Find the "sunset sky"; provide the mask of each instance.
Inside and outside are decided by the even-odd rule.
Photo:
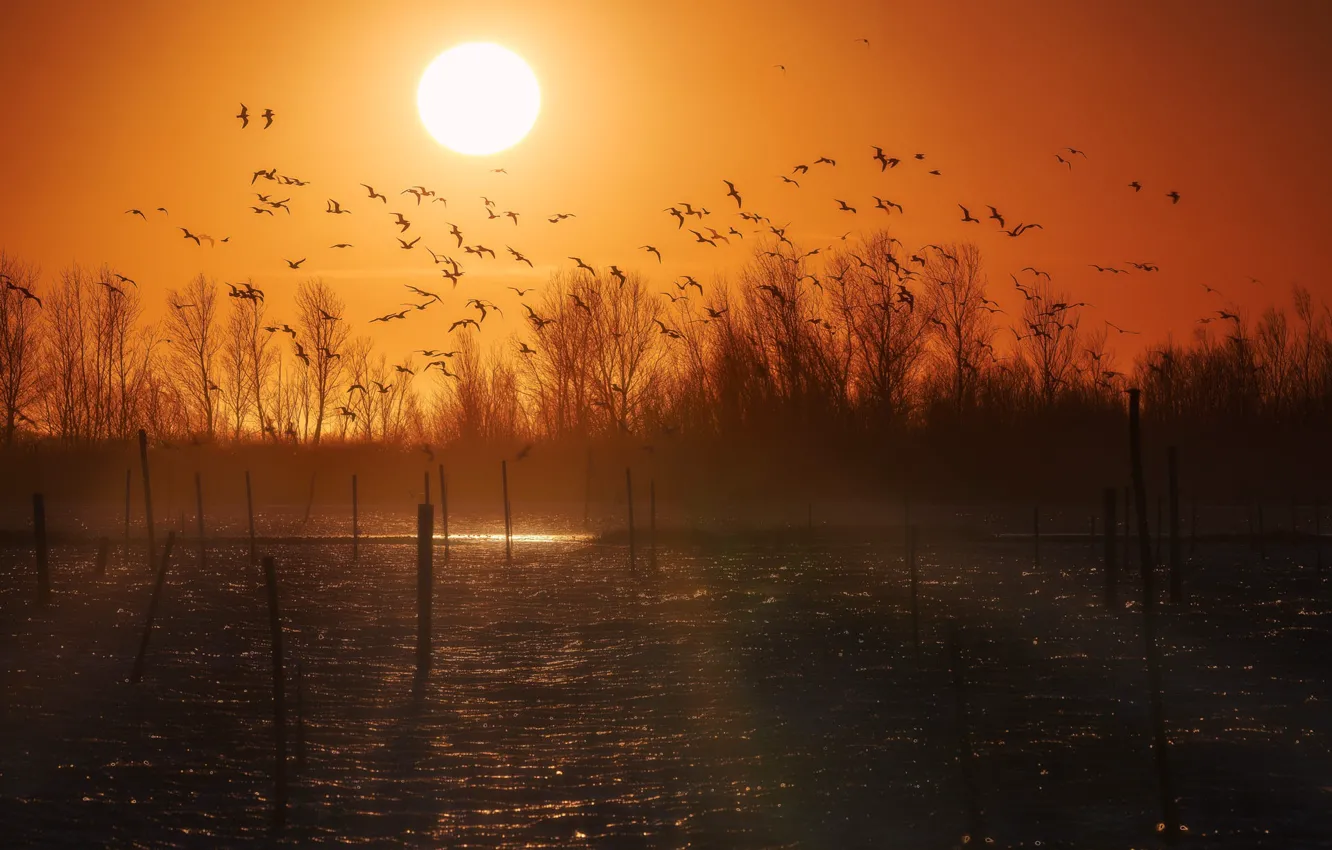
[[[889,225],[906,246],[968,239],[981,245],[994,297],[1011,309],[1019,302],[1007,274],[1029,264],[1047,270],[1071,297],[1092,302],[1084,327],[1109,319],[1146,335],[1109,341],[1122,355],[1167,332],[1187,338],[1199,316],[1219,308],[1287,304],[1296,281],[1332,302],[1320,249],[1332,224],[1331,109],[1332,4],[1312,2],[831,2],[497,2],[302,3],[7,3],[0,15],[5,204],[0,216],[0,249],[39,265],[46,284],[69,262],[112,267],[142,284],[151,317],[161,316],[164,291],[202,271],[222,282],[247,279],[268,292],[272,317],[294,320],[290,292],[304,277],[323,277],[346,299],[353,328],[376,336],[394,355],[440,343],[466,297],[488,297],[505,307],[516,329],[517,297],[503,286],[538,284],[573,255],[650,274],[657,283],[686,272],[707,281],[747,262],[755,240],[720,181],[733,180],[751,209],[785,225],[801,248],[826,247],[844,232]],[[436,54],[465,41],[496,41],[526,58],[542,86],[542,113],[525,141],[493,157],[466,157],[443,148],[425,131],[416,109],[417,80]],[[458,257],[468,274],[443,306],[384,328],[366,322],[408,300],[403,283],[448,290],[423,247]],[[747,242],[715,249],[697,243],[662,209],[683,200],[710,208],[709,225],[745,231]],[[1011,240],[983,217],[993,203],[1013,222],[1039,222],[1046,228]],[[501,253],[498,260],[463,259],[445,222]],[[423,241],[411,252],[399,249],[389,211],[404,212]],[[254,215],[255,190],[291,199],[292,214]],[[1157,263],[1159,274],[1099,275],[1089,263],[1126,267],[1129,261]],[[303,189],[250,180],[254,170],[270,168],[311,182]],[[269,131],[234,119],[242,100],[254,116],[269,107],[278,115]],[[486,220],[481,195],[521,214],[521,223]],[[450,202],[418,206],[402,189],[421,183]],[[778,179],[823,155],[838,161],[799,177],[798,189]],[[180,225],[231,243],[199,247],[181,236]],[[901,203],[906,214],[888,217],[873,208],[872,194]],[[903,162],[881,175],[871,144]],[[1070,146],[1087,151],[1067,170],[1053,155]],[[504,256],[508,244],[534,259],[535,270]],[[338,199],[353,215],[325,215],[327,198]],[[388,205],[367,200],[363,181],[388,195]],[[663,266],[637,248],[645,242],[661,247]],[[961,224],[959,202],[984,222]],[[578,216],[553,226],[545,218],[562,210]],[[836,197],[860,208],[856,215],[838,211]],[[306,265],[292,272],[282,259],[303,257]]]

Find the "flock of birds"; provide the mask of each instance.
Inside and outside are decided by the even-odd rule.
[[[476,267],[469,264],[507,259],[535,269],[533,258],[507,243],[501,252],[464,232],[457,223],[446,221],[449,245],[441,252],[422,242],[420,230],[427,207],[449,209],[449,201],[435,190],[419,184],[401,189],[393,196],[412,200],[407,212],[388,209],[390,196],[368,183],[358,184],[365,192],[355,211],[343,198],[326,197],[323,214],[340,217],[356,213],[382,215],[400,250],[428,253],[432,265],[453,288]],[[737,224],[753,233],[774,236],[777,250],[762,253],[797,267],[837,244],[798,253],[784,226],[778,226],[771,218],[747,206],[737,182],[722,178],[717,200],[726,207],[733,201],[737,223],[695,201],[680,201],[662,209],[676,224],[675,231],[688,231],[694,245],[715,249],[746,237]],[[892,250],[901,244],[893,239],[886,257],[888,280],[873,277],[877,267],[852,253],[876,285],[897,289],[889,303],[896,309],[915,310],[915,295],[907,283],[918,277],[930,251],[946,262],[956,263],[958,259],[940,245],[929,245],[900,259]],[[293,215],[292,201],[310,182],[270,167],[253,171],[249,182],[255,201],[248,207],[255,216]],[[1045,229],[1041,222],[1014,222],[993,204],[971,205],[958,202],[961,223],[981,225],[993,220],[999,233],[1014,239]],[[1040,304],[1035,319],[1024,319],[1025,326],[1011,328],[1016,340],[1050,335],[1072,326],[1060,319],[1070,309],[1093,306],[1085,302]],[[368,320],[388,325],[445,302],[439,291],[408,284],[405,288],[414,298]],[[897,156],[878,145],[869,145],[866,158],[881,174],[915,163],[930,176],[941,177],[943,173],[921,153]],[[475,296],[466,300],[463,309],[472,312],[449,322],[448,333],[471,327],[479,331],[490,314],[504,315],[502,308],[491,300]],[[797,163],[788,173],[775,176],[783,184],[803,192],[801,180],[813,180],[816,170],[838,168],[838,160],[823,154],[807,163]],[[516,234],[528,214],[501,207],[488,196],[482,196],[479,210],[488,222],[504,223]],[[523,299],[534,288],[508,287],[517,297],[527,322],[538,332],[557,320],[541,314]],[[438,369],[443,375],[455,377],[447,360],[458,352],[439,349],[417,349],[428,361],[423,370]],[[690,287],[703,294],[703,286],[695,278],[684,274],[673,281],[675,292],[663,291],[673,304],[688,299]],[[1159,272],[1155,262],[1125,262],[1129,268],[1089,263],[1098,273],[1117,274]],[[230,243],[230,236],[219,238],[180,225],[182,237],[198,246]],[[889,216],[906,214],[900,201],[872,194],[872,210]],[[228,284],[230,297],[262,302],[264,292],[250,284]],[[297,357],[308,363],[309,355],[289,324],[267,325],[269,333],[289,333]],[[1073,170],[1075,158],[1087,159],[1087,152],[1071,146],[1054,153],[1055,163]],[[824,280],[844,276],[826,269],[822,275],[806,271],[799,279],[822,289]],[[1042,294],[1013,275],[1014,287],[1026,301],[1040,301]],[[855,217],[865,205],[840,198],[830,198],[838,211]],[[597,266],[578,256],[569,256],[574,272],[598,276]],[[116,273],[116,281],[99,281],[109,292],[123,294],[125,285],[138,285],[131,279]],[[577,218],[574,212],[562,211],[542,216],[549,227]],[[661,264],[666,260],[659,245],[648,242],[638,247]],[[36,294],[6,278],[5,287],[41,304]],[[757,287],[776,301],[788,298],[779,286],[768,284]],[[251,125],[251,112],[243,102],[236,117],[243,131]],[[657,320],[661,334],[675,340],[684,336],[679,329]],[[608,265],[606,273],[623,287],[627,275],[618,265]],[[282,259],[287,270],[301,270],[309,255]],[[260,115],[263,131],[275,125],[275,111],[267,107]],[[1218,311],[1200,322],[1239,319],[1233,311]],[[705,306],[703,322],[720,319],[726,310]],[[591,307],[577,293],[571,293],[571,306],[591,313]],[[981,308],[993,313],[1004,313],[997,303],[981,295]],[[351,241],[337,241],[327,249],[341,251],[355,248]],[[129,208],[124,213],[150,221],[141,208]],[[1138,333],[1107,321],[1106,326],[1121,334]],[[1172,190],[1163,194],[1173,204],[1180,203],[1180,192]],[[1049,279],[1048,274],[1028,266],[1022,272]],[[536,353],[525,341],[517,350],[525,356]],[[1126,186],[1137,194],[1144,186],[1136,179]],[[831,330],[832,324],[817,317],[809,320]],[[193,304],[172,303],[172,309],[191,309]],[[981,218],[972,213],[982,206],[989,212]],[[341,316],[325,315],[327,322],[344,321]],[[507,175],[506,168],[493,168],[491,173]],[[156,207],[154,212],[169,216],[166,207]],[[452,255],[459,250],[469,267]],[[388,392],[392,387],[378,386],[377,392]],[[267,191],[255,190],[261,179]],[[411,373],[410,367],[398,366],[398,370]],[[853,230],[840,236],[844,242]],[[337,352],[320,352],[331,358]],[[370,391],[358,385],[351,390]]]

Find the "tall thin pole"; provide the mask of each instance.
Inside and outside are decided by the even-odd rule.
[[[124,519],[123,540],[127,558],[130,534],[131,491],[132,470],[127,466],[125,478],[124,509]]]
[[[197,527],[199,559],[198,563],[201,569],[206,566],[205,537],[205,524],[201,478],[201,473],[197,470],[194,475],[196,494]]]
[[[1115,488],[1105,488],[1103,495],[1104,555],[1105,601],[1106,607],[1113,609],[1117,601],[1117,557],[1116,553],[1117,527],[1116,515],[1117,499]]]
[[[507,478],[507,461],[503,459],[501,463],[502,481],[502,488],[504,515],[505,538],[506,550],[506,560],[511,561],[512,552],[511,539],[512,534],[511,519],[511,512],[508,489]]]
[[[433,507],[429,504],[419,504],[418,509],[417,550],[417,626],[416,669],[418,675],[424,675],[431,667],[432,602],[433,598]]]
[[[632,475],[630,467],[625,468],[628,531],[629,543],[629,568],[634,570],[635,562],[635,529],[633,507]]]
[[[1168,473],[1169,526],[1169,592],[1170,600],[1173,605],[1183,604],[1182,574],[1182,559],[1180,535],[1178,468],[1178,454],[1177,447],[1172,445],[1167,449]]]
[[[447,482],[442,462],[438,467],[441,527],[444,546],[444,563],[448,565],[450,558],[449,512],[448,505],[448,499]]]
[[[969,726],[966,695],[966,681],[956,623],[949,619],[947,631],[947,647],[953,687],[959,762],[967,812],[966,820],[969,839],[963,842],[984,844],[984,822],[976,783],[972,767],[974,752]]]
[[[1149,690],[1153,743],[1164,837],[1167,842],[1176,842],[1181,834],[1178,807],[1174,792],[1169,760],[1162,693],[1162,673],[1156,622],[1157,606],[1154,582],[1155,565],[1152,560],[1151,542],[1146,513],[1146,489],[1142,463],[1140,423],[1140,389],[1130,389],[1130,457],[1137,514],[1143,596],[1143,630]]]
[[[146,529],[148,538],[147,559],[149,570],[152,570],[155,553],[155,545],[154,524],[146,431],[140,428],[138,435],[144,496]]]
[[[657,560],[656,547],[656,509],[655,486],[655,479],[650,479],[649,485],[650,505],[650,526],[649,530],[650,534],[649,538],[650,550],[650,566],[655,568]]]
[[[249,565],[253,568],[256,564],[256,548],[253,504],[250,472],[246,469],[245,474],[245,478],[248,524],[249,540]]]
[[[1034,506],[1032,515],[1033,529],[1033,566],[1038,568],[1040,565],[1040,515],[1039,506]]]
[[[143,633],[139,649],[131,673],[130,682],[136,684],[140,682],[142,678],[144,661],[149,643],[167,572],[174,541],[174,531],[169,531],[167,537],[151,595]]]
[[[912,631],[913,635],[913,644],[916,661],[918,666],[920,659],[920,631],[919,608],[919,581],[916,550],[918,531],[916,526],[912,525],[907,528],[907,549],[906,556],[908,564]]]
[[[275,749],[273,815],[272,829],[280,832],[285,826],[287,803],[287,760],[286,711],[284,695],[285,683],[281,618],[277,578],[274,559],[270,556],[264,556],[263,563],[267,592],[272,650],[273,678],[272,684],[274,719],[274,741]]]
[[[35,562],[38,586],[37,602],[43,606],[49,603],[51,593],[49,573],[48,550],[45,503],[43,494],[35,492],[32,496]]]

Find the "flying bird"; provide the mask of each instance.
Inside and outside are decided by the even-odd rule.
[[[1141,184],[1136,180],[1131,182],[1127,185],[1135,190],[1135,192],[1140,192],[1142,188]]]
[[[379,198],[382,202],[386,204],[387,200],[386,196],[380,193],[376,192],[374,188],[367,184],[361,183],[361,185],[368,190],[368,195],[369,199]]]
[[[240,113],[234,116],[242,121],[242,129],[248,128],[249,118],[248,110],[245,104],[241,102],[241,108]]]
[[[962,222],[967,223],[965,222],[979,223],[980,220],[972,217],[969,211],[965,206],[958,204],[963,213]]]
[[[306,260],[306,258],[301,258],[303,259],[297,261],[293,261],[288,259],[283,260],[288,264],[289,268],[294,270],[299,268]]]
[[[409,242],[399,237],[398,240],[402,249],[409,250],[413,248],[418,241],[422,238],[419,236],[410,242]]]
[[[396,217],[395,225],[401,227],[400,232],[406,232],[406,230],[410,228],[411,222],[403,217],[401,213],[394,212],[389,214]]]
[[[265,120],[266,122],[263,129],[270,127],[273,121],[275,114],[271,108],[267,108],[261,115]]]
[[[1178,191],[1173,191],[1166,193],[1167,197],[1171,198],[1173,204],[1177,204],[1180,199],[1180,195]]]
[[[595,276],[595,270],[581,259],[577,257],[571,256],[567,258],[575,261],[577,265],[576,267],[585,270]]]
[[[649,245],[644,245],[639,248],[648,252],[656,255],[660,264],[662,261],[662,256],[660,252],[656,247]]]
[[[137,209],[130,209],[125,211],[126,214],[131,214],[140,216],[144,220],[146,221],[146,216],[141,210]]]
[[[736,188],[732,182],[728,180],[722,180],[727,185],[728,189],[727,196],[732,197],[736,200],[738,209],[743,207],[742,199]]]

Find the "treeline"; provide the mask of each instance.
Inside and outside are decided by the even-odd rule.
[[[1254,321],[1235,312],[1198,325],[1189,341],[1163,340],[1130,363],[1117,363],[1108,345],[1111,329],[1057,283],[1029,272],[1018,277],[1020,312],[999,310],[978,249],[969,243],[906,250],[884,230],[814,256],[782,238],[762,244],[734,281],[657,280],[643,275],[559,271],[524,305],[502,305],[526,318],[520,329],[486,347],[474,331],[444,332],[459,315],[435,305],[407,319],[439,327],[439,355],[392,360],[354,327],[338,294],[319,278],[304,281],[287,310],[201,275],[166,293],[164,318],[146,322],[142,294],[110,269],[71,265],[47,280],[19,258],[0,252],[0,407],[4,444],[43,439],[72,445],[127,439],[143,426],[160,442],[218,442],[446,444],[461,440],[528,442],[617,437],[703,440],[722,445],[799,441],[854,456],[890,441],[1009,430],[1112,426],[1122,418],[1124,388],[1140,386],[1147,416],[1176,428],[1325,427],[1332,412],[1332,320],[1327,307],[1297,288],[1292,314],[1272,307]]]

